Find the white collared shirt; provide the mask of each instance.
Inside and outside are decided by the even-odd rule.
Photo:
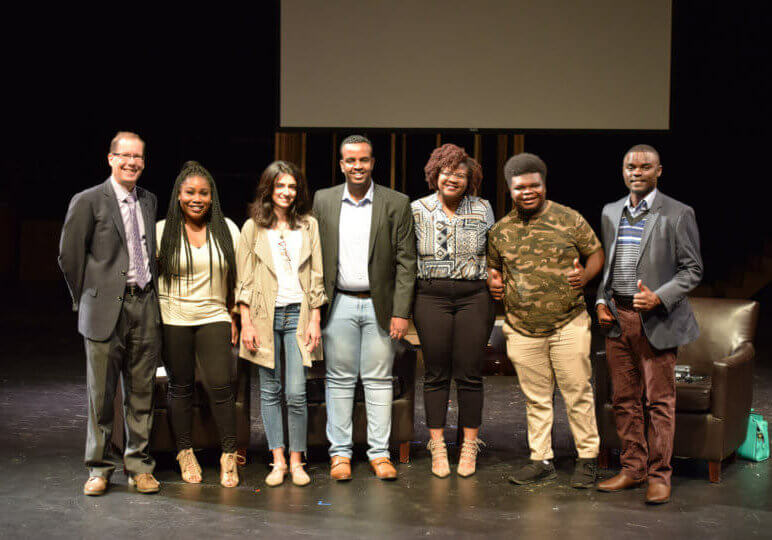
[[[349,193],[347,183],[344,187],[341,206],[339,227],[338,270],[337,287],[349,291],[365,291],[370,289],[368,268],[369,250],[369,243],[372,215],[372,204],[374,192],[374,184],[371,180],[370,187],[362,200],[356,203]]]
[[[629,210],[631,215],[635,218],[642,212],[651,208],[655,197],[657,193],[657,189],[655,187],[643,200],[639,202],[637,206],[632,206],[631,196],[628,196],[625,206]]]
[[[137,279],[138,269],[140,264],[144,265],[148,277],[152,276],[150,272],[144,221],[141,205],[135,191],[130,192],[120,185],[111,174],[110,180],[117,199],[126,237],[128,256],[129,254],[129,267],[126,274],[127,284],[137,284]],[[134,201],[141,243],[142,261],[135,261],[133,251],[129,244],[131,236],[131,230],[132,226],[130,208],[131,203],[130,199]]]

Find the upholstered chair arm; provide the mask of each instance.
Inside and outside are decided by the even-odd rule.
[[[753,360],[756,353],[752,342],[742,342],[738,348],[729,356],[713,363],[711,399],[711,412],[714,417],[730,420],[736,420],[741,421],[747,417],[752,401],[753,375]]]

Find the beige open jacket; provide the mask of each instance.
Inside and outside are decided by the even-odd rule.
[[[236,302],[248,305],[251,319],[260,345],[256,352],[251,352],[241,343],[239,356],[266,368],[274,369],[274,309],[279,287],[266,228],[258,226],[253,219],[248,219],[242,228],[236,257],[238,277],[236,296]],[[318,223],[314,217],[308,216],[301,220],[302,242],[298,272],[300,284],[305,294],[301,303],[296,338],[305,366],[310,367],[313,361],[322,360],[322,348],[321,344],[310,354],[302,341],[310,319],[310,310],[324,305],[327,301],[324,289],[322,255],[319,237]]]

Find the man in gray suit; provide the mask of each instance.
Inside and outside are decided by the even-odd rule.
[[[622,469],[618,475],[599,484],[598,490],[613,492],[637,486],[647,480],[646,503],[661,504],[669,501],[671,489],[671,462],[675,425],[675,367],[677,347],[695,340],[700,333],[686,295],[698,285],[703,273],[698,230],[693,209],[657,191],[657,182],[662,172],[658,151],[647,145],[636,145],[626,153],[623,163],[623,178],[631,194],[604,207],[602,215],[602,239],[607,254],[596,307],[600,326],[606,331],[607,360],[613,388],[613,401],[617,430],[622,446],[620,457]]]
[[[393,347],[393,341],[405,337],[411,312],[416,269],[416,241],[409,199],[405,195],[374,183],[371,176],[374,165],[371,142],[360,134],[343,139],[340,150],[341,154],[340,166],[346,180],[344,184],[318,191],[314,199],[313,209],[319,225],[323,257],[325,293],[330,300],[323,336],[326,376],[327,435],[330,442],[331,477],[336,480],[351,479],[352,420],[355,387],[358,376],[363,381],[367,412],[367,434],[370,464],[377,477],[384,480],[394,480],[398,474],[390,461],[388,445],[391,428]]]
[[[161,342],[159,305],[156,293],[157,273],[155,254],[155,227],[157,203],[155,195],[135,185],[144,168],[145,144],[137,134],[120,131],[111,142],[108,162],[113,173],[105,182],[76,194],[70,202],[60,240],[59,263],[72,296],[73,310],[78,312],[78,330],[84,336],[87,362],[88,421],[85,460],[90,476],[84,487],[85,495],[103,495],[119,460],[111,451],[114,397],[118,379],[122,375],[126,440],[123,461],[130,485],[142,493],[156,493],[160,485],[152,474],[155,463],[148,451],[152,417],[152,395]]]

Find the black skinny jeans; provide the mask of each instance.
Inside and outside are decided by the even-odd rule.
[[[230,323],[218,322],[197,326],[178,326],[164,325],[164,363],[169,379],[169,410],[171,423],[178,450],[192,448],[192,413],[196,360],[198,355],[203,380],[208,394],[213,415],[220,434],[222,448],[223,452],[231,453],[236,451],[235,402],[231,382],[233,360],[230,341]]]
[[[425,368],[424,387],[424,397],[427,426],[432,429],[445,427],[451,378],[456,381],[459,409],[458,428],[477,428],[481,425],[483,400],[482,363],[485,345],[488,341],[495,317],[495,310],[485,282],[480,280],[472,281],[448,279],[418,280],[417,289],[413,318],[421,344]]]

